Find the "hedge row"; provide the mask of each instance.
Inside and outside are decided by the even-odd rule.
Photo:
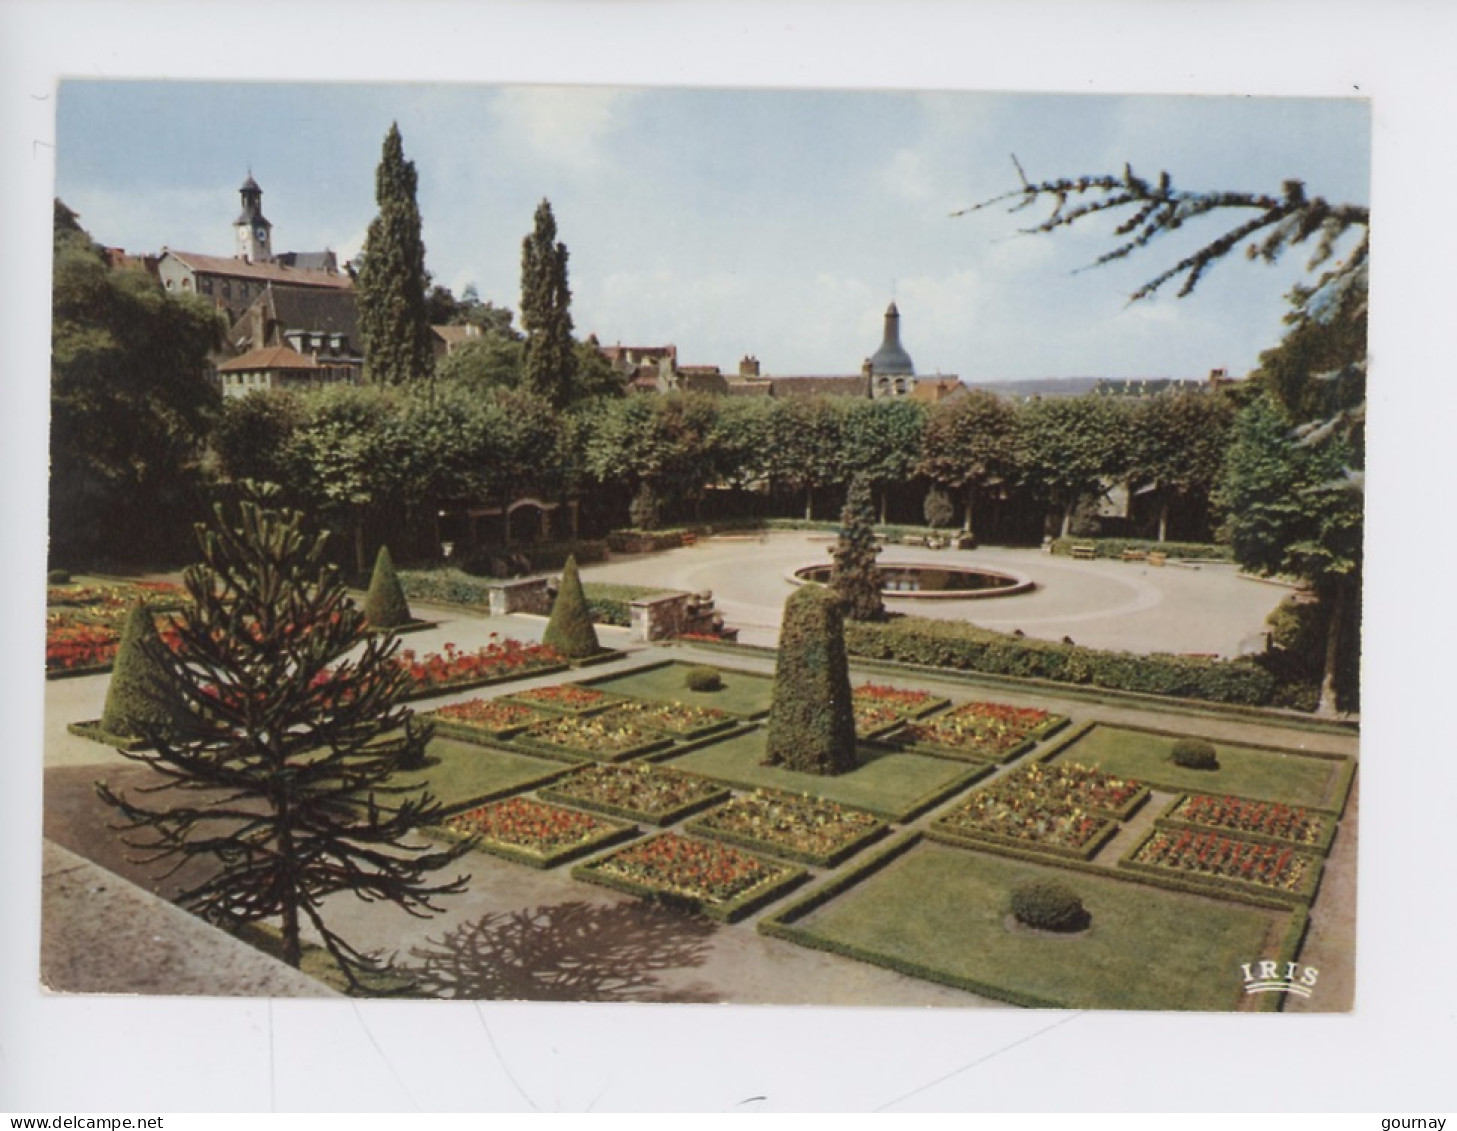
[[[569,558],[575,557],[579,565],[606,561],[609,544],[604,540],[580,540],[514,544],[509,547],[498,547],[473,551],[462,557],[460,564],[463,572],[476,576],[500,579],[519,575],[524,572],[541,572],[562,570]]]
[[[1227,661],[1165,654],[1146,655],[1107,651],[998,633],[963,622],[904,617],[886,623],[846,622],[846,645],[853,656],[986,674],[1020,677],[1240,705],[1261,706],[1269,703],[1275,691],[1275,680],[1261,666],[1246,660]]]
[[[1163,552],[1173,559],[1219,561],[1234,561],[1231,546],[1205,543],[1161,542],[1145,539],[1119,538],[1059,538],[1052,541],[1050,550],[1054,555],[1071,556],[1073,546],[1093,546],[1096,557],[1119,559],[1127,550]]]

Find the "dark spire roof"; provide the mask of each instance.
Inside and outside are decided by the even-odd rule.
[[[899,334],[899,312],[893,301],[887,309],[884,320],[884,333],[883,340],[879,348],[870,359],[871,373],[878,375],[883,374],[914,375],[914,366],[912,360],[900,343]]]
[[[239,191],[242,192],[257,192],[261,193],[261,189],[254,179],[250,171],[245,181]]]

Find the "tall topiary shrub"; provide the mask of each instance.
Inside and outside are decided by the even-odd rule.
[[[832,552],[833,565],[829,589],[841,603],[845,618],[860,621],[885,620],[886,613],[881,593],[882,579],[876,563],[881,547],[875,540],[873,498],[869,480],[857,475],[852,481],[842,516],[838,541]]]
[[[118,646],[100,727],[110,736],[149,738],[159,733],[170,734],[185,709],[172,693],[159,664],[160,649],[164,647],[157,632],[153,617],[140,600],[130,609]]]
[[[363,612],[370,627],[377,629],[392,629],[409,623],[413,620],[405,593],[397,575],[387,546],[381,546],[376,559],[370,585],[365,598]]]
[[[855,768],[856,741],[852,697],[840,604],[830,592],[815,586],[804,586],[793,593],[786,603],[780,637],[772,707],[768,727],[766,764],[817,774],[838,774]]]
[[[927,525],[935,530],[950,526],[955,517],[955,508],[947,492],[937,484],[929,490],[923,504],[923,512]]]
[[[542,642],[568,658],[585,658],[601,651],[580,579],[575,556],[568,557]]]

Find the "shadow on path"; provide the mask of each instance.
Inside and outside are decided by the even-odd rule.
[[[412,963],[400,963],[396,970],[415,980],[415,994],[442,998],[491,1000],[709,1002],[719,1000],[713,992],[665,989],[658,976],[660,971],[704,965],[709,940],[716,929],[712,923],[645,904],[601,905],[572,901],[526,910],[487,914],[411,951]]]

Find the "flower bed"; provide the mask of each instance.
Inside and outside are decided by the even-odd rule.
[[[187,598],[186,589],[174,583],[150,581],[146,582],[122,582],[97,585],[73,584],[49,586],[47,590],[47,606],[83,607],[92,610],[117,610],[124,613],[136,599],[141,599],[147,607],[157,611],[171,611],[181,608]]]
[[[115,610],[109,606],[97,612],[84,612],[67,608],[47,613],[46,669],[48,676],[90,674],[109,670],[114,661],[128,607],[124,606]],[[175,644],[176,634],[171,616],[164,616],[158,619],[158,632],[164,643]]]
[[[919,690],[906,690],[868,683],[853,689],[853,701],[857,735],[861,737],[870,737],[884,732],[909,719],[921,717],[939,708],[947,706],[949,701]]]
[[[539,793],[543,798],[561,801],[608,814],[665,826],[728,799],[730,791],[695,775],[646,763],[598,764],[581,768]]]
[[[396,661],[410,679],[409,697],[418,697],[563,669],[568,665],[554,649],[538,644],[527,644],[508,638],[501,639],[492,633],[491,643],[472,652],[457,649],[452,643],[445,644],[443,652],[419,655],[412,649],[403,649]]]
[[[435,723],[437,732],[463,738],[469,741],[485,738],[504,738],[548,717],[547,712],[507,699],[476,699],[449,705],[429,713],[426,717]]]
[[[1119,862],[1121,867],[1161,877],[1169,875],[1228,890],[1270,892],[1307,902],[1313,898],[1319,879],[1320,857],[1291,846],[1251,840],[1211,831],[1156,828]]]
[[[964,704],[935,717],[908,722],[893,734],[894,740],[942,756],[968,760],[1010,761],[1067,723],[1067,719],[1037,708],[1020,708],[1002,704],[973,702]]]
[[[1303,807],[1224,796],[1191,794],[1180,797],[1161,819],[1160,824],[1189,825],[1240,835],[1250,839],[1266,839],[1325,850],[1334,834],[1335,824],[1332,815]]]
[[[806,876],[802,869],[776,864],[724,844],[693,840],[668,832],[573,868],[574,877],[682,907],[729,923],[744,917],[791,889]]]
[[[1016,800],[990,790],[975,794],[971,800],[934,822],[928,829],[932,838],[954,844],[975,846],[984,843],[1031,847],[1043,852],[1085,860],[1089,859],[1117,833],[1118,822],[1074,808],[1064,812],[1046,811],[1034,805],[1018,804]]]
[[[594,688],[576,684],[566,683],[533,688],[515,692],[509,697],[513,700],[554,712],[578,714],[601,710],[621,700],[618,697]]]
[[[612,709],[615,716],[635,719],[645,727],[681,738],[693,738],[723,730],[737,722],[737,717],[716,708],[695,706],[678,702],[654,703],[632,700],[623,703]]]
[[[1085,809],[1119,820],[1125,820],[1140,808],[1150,795],[1148,787],[1140,781],[1113,776],[1097,768],[1073,762],[1052,765],[1036,764],[1024,767],[998,784],[998,788],[1004,786],[1010,791],[1034,791],[1046,806],[1057,804]]]
[[[814,866],[833,868],[885,832],[885,823],[866,811],[841,806],[835,802],[804,795],[761,789],[741,796],[687,825],[688,830]]]
[[[637,831],[633,826],[523,797],[514,797],[482,806],[450,818],[445,824],[446,831],[458,835],[476,838],[477,847],[497,855],[538,868],[548,868],[630,837]]]
[[[1088,860],[1117,832],[1119,821],[1127,818],[1148,799],[1149,791],[1142,783],[1114,778],[1098,770],[1076,764],[1056,766],[1031,765],[974,794],[968,801],[930,826],[934,837],[954,843],[985,841],[1031,847],[1041,851]]]
[[[664,738],[661,732],[646,727],[633,711],[624,712],[620,706],[589,716],[568,716],[546,719],[525,729],[512,740],[515,745],[557,757],[590,761],[618,761],[663,749],[672,745],[671,739]]]

